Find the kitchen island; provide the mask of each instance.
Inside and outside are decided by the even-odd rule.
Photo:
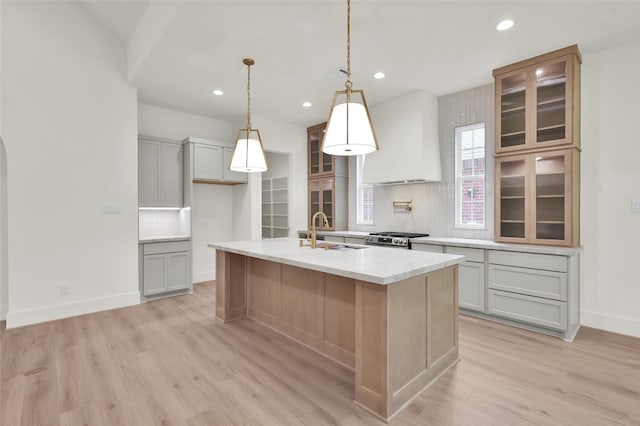
[[[216,316],[222,323],[249,317],[260,322],[355,371],[355,401],[385,420],[389,420],[425,388],[458,361],[457,290],[458,264],[465,260],[463,256],[351,245],[335,245],[330,249],[301,247],[297,238],[279,238],[251,241],[237,241],[208,244],[216,250]]]

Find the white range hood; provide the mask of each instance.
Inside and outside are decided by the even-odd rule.
[[[421,90],[369,107],[380,150],[366,155],[363,173],[363,183],[374,184],[396,184],[430,182],[439,182],[441,178],[441,167],[438,128],[438,102],[436,96]]]

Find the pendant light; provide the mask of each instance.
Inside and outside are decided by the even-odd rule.
[[[351,34],[351,13],[350,0],[347,0],[347,75],[344,91],[335,91],[332,106],[322,144],[322,151],[327,154],[345,156],[367,154],[379,149],[377,141],[367,106],[363,90],[352,89],[350,56],[351,50],[350,42]]]
[[[246,128],[242,128],[238,132],[233,155],[230,166],[231,171],[252,173],[250,172],[263,172],[267,170],[266,157],[265,159],[264,150],[259,131],[251,128],[251,107],[250,84],[250,67],[255,63],[253,59],[247,58],[242,60],[247,67],[248,72],[247,87],[247,96],[248,100]]]

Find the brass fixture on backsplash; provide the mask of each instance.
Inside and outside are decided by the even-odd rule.
[[[412,212],[412,200],[408,200],[410,201],[394,201],[393,204],[394,209],[404,210],[408,212]]]

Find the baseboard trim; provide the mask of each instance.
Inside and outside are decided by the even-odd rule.
[[[193,273],[193,282],[196,283],[202,282],[211,281],[216,279],[215,274],[216,273],[212,270],[208,271],[196,272]]]
[[[636,319],[611,315],[596,312],[581,310],[581,325],[593,328],[636,337],[640,337],[640,319]]]
[[[6,316],[6,325],[7,329],[59,319],[81,315],[140,304],[140,294],[138,290],[134,292],[111,296],[101,298],[89,299],[65,304],[53,305],[35,309],[12,312],[8,312]]]
[[[6,320],[7,312],[7,306],[6,304],[2,304],[1,306],[0,304],[0,321],[2,321]]]

